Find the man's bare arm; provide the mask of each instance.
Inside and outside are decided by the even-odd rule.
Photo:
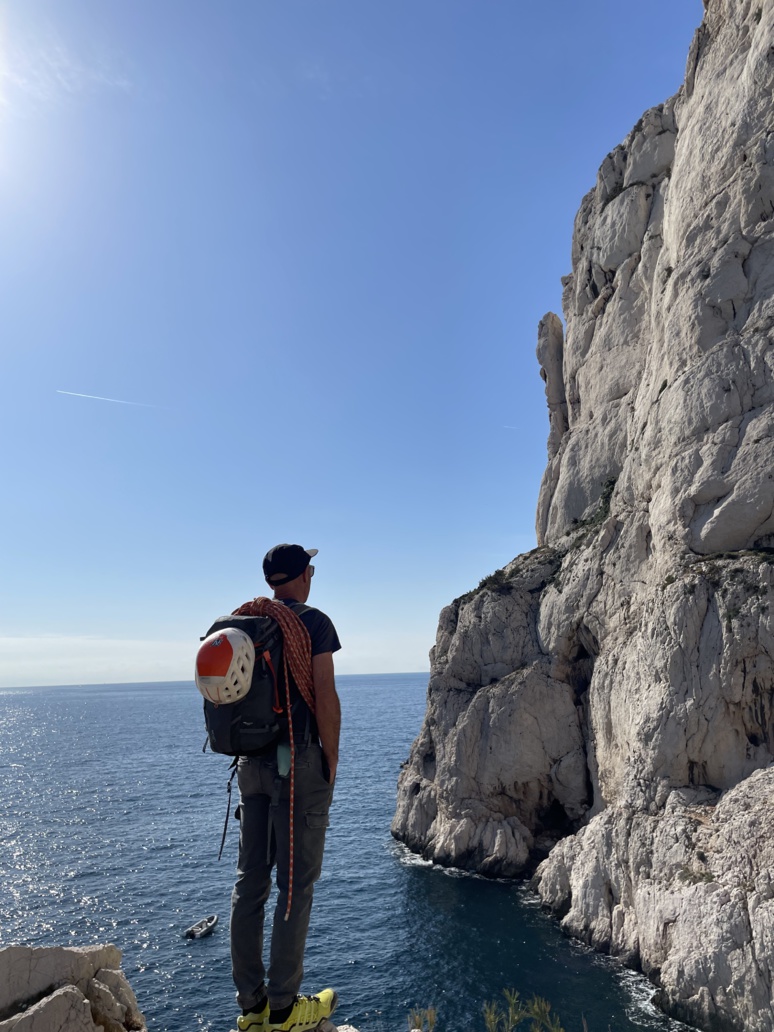
[[[335,685],[333,655],[330,651],[312,656],[312,668],[315,697],[315,714],[323,752],[330,772],[329,778],[330,784],[334,782],[338,761],[341,718],[340,704]]]

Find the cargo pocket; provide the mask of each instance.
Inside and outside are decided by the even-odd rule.
[[[305,814],[305,822],[307,827],[313,829],[327,829],[329,826],[329,816],[327,811],[307,811]]]

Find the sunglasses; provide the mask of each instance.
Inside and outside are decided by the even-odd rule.
[[[309,565],[310,577],[314,575],[315,569],[314,565],[310,564]]]

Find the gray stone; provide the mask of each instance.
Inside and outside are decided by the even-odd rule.
[[[144,1024],[144,1018],[139,1008],[136,997],[123,971],[112,969],[100,969],[94,977],[106,987],[123,1010],[122,1020],[127,1028],[140,1029]]]
[[[90,980],[100,968],[120,968],[121,952],[113,945],[89,947],[40,947],[10,946],[0,950],[0,1013],[4,1013],[14,1006],[53,988],[69,984],[77,987],[84,993]]]
[[[0,1023],[0,1032],[100,1032],[100,1028],[93,1021],[89,1002],[75,986],[66,986],[57,990],[26,1010]]]
[[[122,1032],[145,1029],[145,1021],[133,992],[120,968],[121,953],[114,945],[78,948],[10,946],[0,949],[0,1023],[0,1032],[93,1032],[99,1028],[106,1032]]]

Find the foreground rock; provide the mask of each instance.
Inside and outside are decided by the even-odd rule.
[[[133,992],[121,969],[121,952],[114,946],[107,945],[83,948],[35,947],[11,946],[0,950],[0,1032],[120,1032],[145,1029],[145,1021]]]
[[[607,157],[575,220],[571,275],[564,280],[565,335],[560,318],[550,313],[540,324],[538,349],[550,415],[549,455],[537,512],[538,550],[515,560],[441,613],[424,725],[401,777],[393,833],[412,848],[441,863],[507,876],[536,871],[535,886],[569,932],[643,970],[654,980],[662,1007],[682,1019],[719,1032],[773,1032],[774,914],[768,881],[773,859],[767,837],[774,811],[774,193],[774,0],[705,0],[706,15],[691,48],[684,86],[674,99],[646,113],[624,143]]]

